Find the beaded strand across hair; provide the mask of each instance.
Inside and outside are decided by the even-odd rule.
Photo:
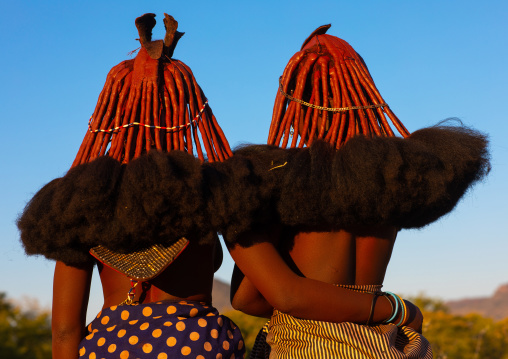
[[[127,163],[152,149],[168,152],[172,150],[181,150],[191,154],[195,153],[202,162],[206,157],[209,162],[225,160],[232,155],[228,142],[216,120],[205,96],[188,66],[181,61],[171,58],[177,43],[184,33],[177,31],[178,23],[172,16],[164,13],[164,22],[166,33],[164,40],[151,41],[152,30],[155,25],[155,14],[148,13],[136,19],[136,25],[140,38],[141,47],[135,59],[126,60],[115,66],[110,70],[94,111],[89,123],[89,128],[72,166],[90,162],[100,156],[107,155],[123,163]]]
[[[404,137],[409,136],[409,132],[391,110],[380,94],[361,56],[344,40],[325,34],[332,25],[323,25],[314,31],[304,42],[301,49],[289,61],[279,81],[279,89],[276,96],[268,140],[268,144],[286,148],[291,139],[290,148],[303,147],[318,139],[322,139],[338,148],[355,135],[374,136],[396,136],[385,116],[390,119],[397,132]]]

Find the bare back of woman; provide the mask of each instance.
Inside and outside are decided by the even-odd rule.
[[[389,262],[397,233],[396,228],[386,226],[385,227],[355,228],[330,232],[300,232],[294,236],[292,247],[289,252],[293,262],[303,276],[331,284],[354,285],[382,285],[387,267]]]
[[[215,270],[220,266],[222,259],[222,253],[219,245],[201,245],[194,241],[190,241],[188,246],[163,272],[153,279],[136,287],[134,302],[147,303],[169,300],[174,301],[185,300],[211,303],[212,295],[213,275]],[[131,281],[124,275],[107,266],[99,264],[99,270],[104,296],[104,302],[103,309],[117,305],[124,301],[131,287]]]

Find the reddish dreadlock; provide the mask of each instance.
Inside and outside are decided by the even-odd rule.
[[[489,167],[486,136],[467,128],[438,126],[416,131],[411,135],[390,110],[376,88],[362,59],[346,41],[325,34],[329,24],[314,31],[288,63],[280,82],[280,91],[277,95],[267,146],[254,145],[238,149],[229,161],[205,166],[204,176],[211,192],[208,204],[210,219],[229,245],[251,246],[255,240],[265,240],[271,236],[241,236],[247,232],[267,231],[273,225],[281,225],[308,231],[327,231],[360,226],[387,225],[402,228],[418,228],[426,225],[452,210],[458,201],[472,184],[485,176]],[[395,135],[385,113],[403,138]],[[290,147],[307,147],[286,149],[291,138]]]
[[[322,139],[338,148],[355,135],[375,136],[395,136],[385,117],[386,113],[402,137],[409,137],[409,132],[390,109],[381,96],[363,60],[347,42],[334,36],[324,34],[332,25],[324,25],[315,30],[304,42],[301,49],[289,61],[280,80],[280,87],[276,97],[268,141],[272,145],[281,145],[284,149],[292,137],[290,148],[308,146],[316,139]]]
[[[216,242],[216,233],[211,227],[206,210],[201,161],[220,162],[232,156],[229,145],[189,67],[182,62],[171,58],[176,44],[183,33],[176,31],[178,24],[171,16],[165,14],[166,35],[164,40],[151,41],[151,31],[155,24],[154,14],[146,14],[136,19],[136,25],[140,36],[141,48],[135,59],[124,61],[110,71],[89,124],[89,128],[71,168],[66,175],[47,184],[33,197],[18,220],[22,240],[27,254],[42,254],[49,258],[61,261],[68,265],[81,266],[90,262],[92,258],[88,253],[91,248],[103,246],[113,251],[130,253],[156,245],[171,246],[182,237],[210,244]]]
[[[164,23],[166,30],[165,40],[151,41],[151,31],[155,24],[155,14],[148,13],[136,19],[136,26],[140,35],[141,48],[135,59],[123,61],[110,70],[89,125],[89,130],[86,134],[72,167],[89,162],[99,156],[108,155],[119,161],[126,163],[155,148],[163,151],[180,150],[193,154],[193,141],[199,160],[205,159],[199,138],[203,141],[208,161],[222,161],[232,155],[228,142],[219,126],[203,92],[197,83],[189,67],[182,62],[171,57],[178,41],[185,34],[177,31],[178,23],[171,15],[165,14]]]

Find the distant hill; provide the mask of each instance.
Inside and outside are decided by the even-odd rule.
[[[468,298],[459,300],[451,301],[444,303],[449,307],[451,314],[462,315],[473,313],[477,313],[483,316],[492,318],[496,320],[500,320],[508,317],[508,282],[507,284],[501,285],[491,297],[486,297]]]
[[[212,294],[212,303],[215,308],[221,313],[229,311],[233,309],[230,303],[230,285],[219,280],[215,279],[214,280]]]

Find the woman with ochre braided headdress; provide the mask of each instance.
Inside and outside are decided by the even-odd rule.
[[[245,350],[240,330],[226,317],[221,315],[210,305],[214,271],[221,265],[222,254],[218,238],[206,217],[201,170],[201,162],[207,158],[209,162],[226,160],[232,153],[202,91],[188,66],[178,60],[171,58],[177,42],[183,34],[177,31],[177,22],[165,13],[166,36],[164,40],[151,41],[151,31],[155,24],[155,14],[146,14],[136,19],[141,47],[135,59],[124,61],[110,71],[89,124],[89,128],[70,171],[63,177],[54,180],[41,189],[28,204],[18,222],[23,243],[28,254],[42,254],[57,261],[55,271],[52,321],[53,337],[53,358],[172,358],[190,355],[194,358],[207,357],[242,358]],[[103,309],[92,323],[84,327],[92,272],[95,261],[98,266],[104,294]]]
[[[238,150],[230,160],[216,166],[242,167],[225,191],[237,190],[238,199],[224,209],[224,220],[220,227],[236,265],[232,286],[232,303],[234,307],[252,315],[271,317],[266,340],[271,346],[270,358],[344,357],[349,358],[432,358],[431,346],[421,334],[421,315],[415,306],[390,292],[380,292],[398,229],[423,227],[452,210],[471,184],[483,177],[490,170],[485,135],[465,128],[437,126],[409,133],[381,97],[363,60],[346,41],[326,34],[328,25],[317,29],[290,60],[280,80],[268,140],[269,146],[253,146]],[[266,356],[270,352],[255,344],[254,355]],[[402,137],[396,137],[385,116],[386,114]],[[227,208],[236,208],[233,216]]]

